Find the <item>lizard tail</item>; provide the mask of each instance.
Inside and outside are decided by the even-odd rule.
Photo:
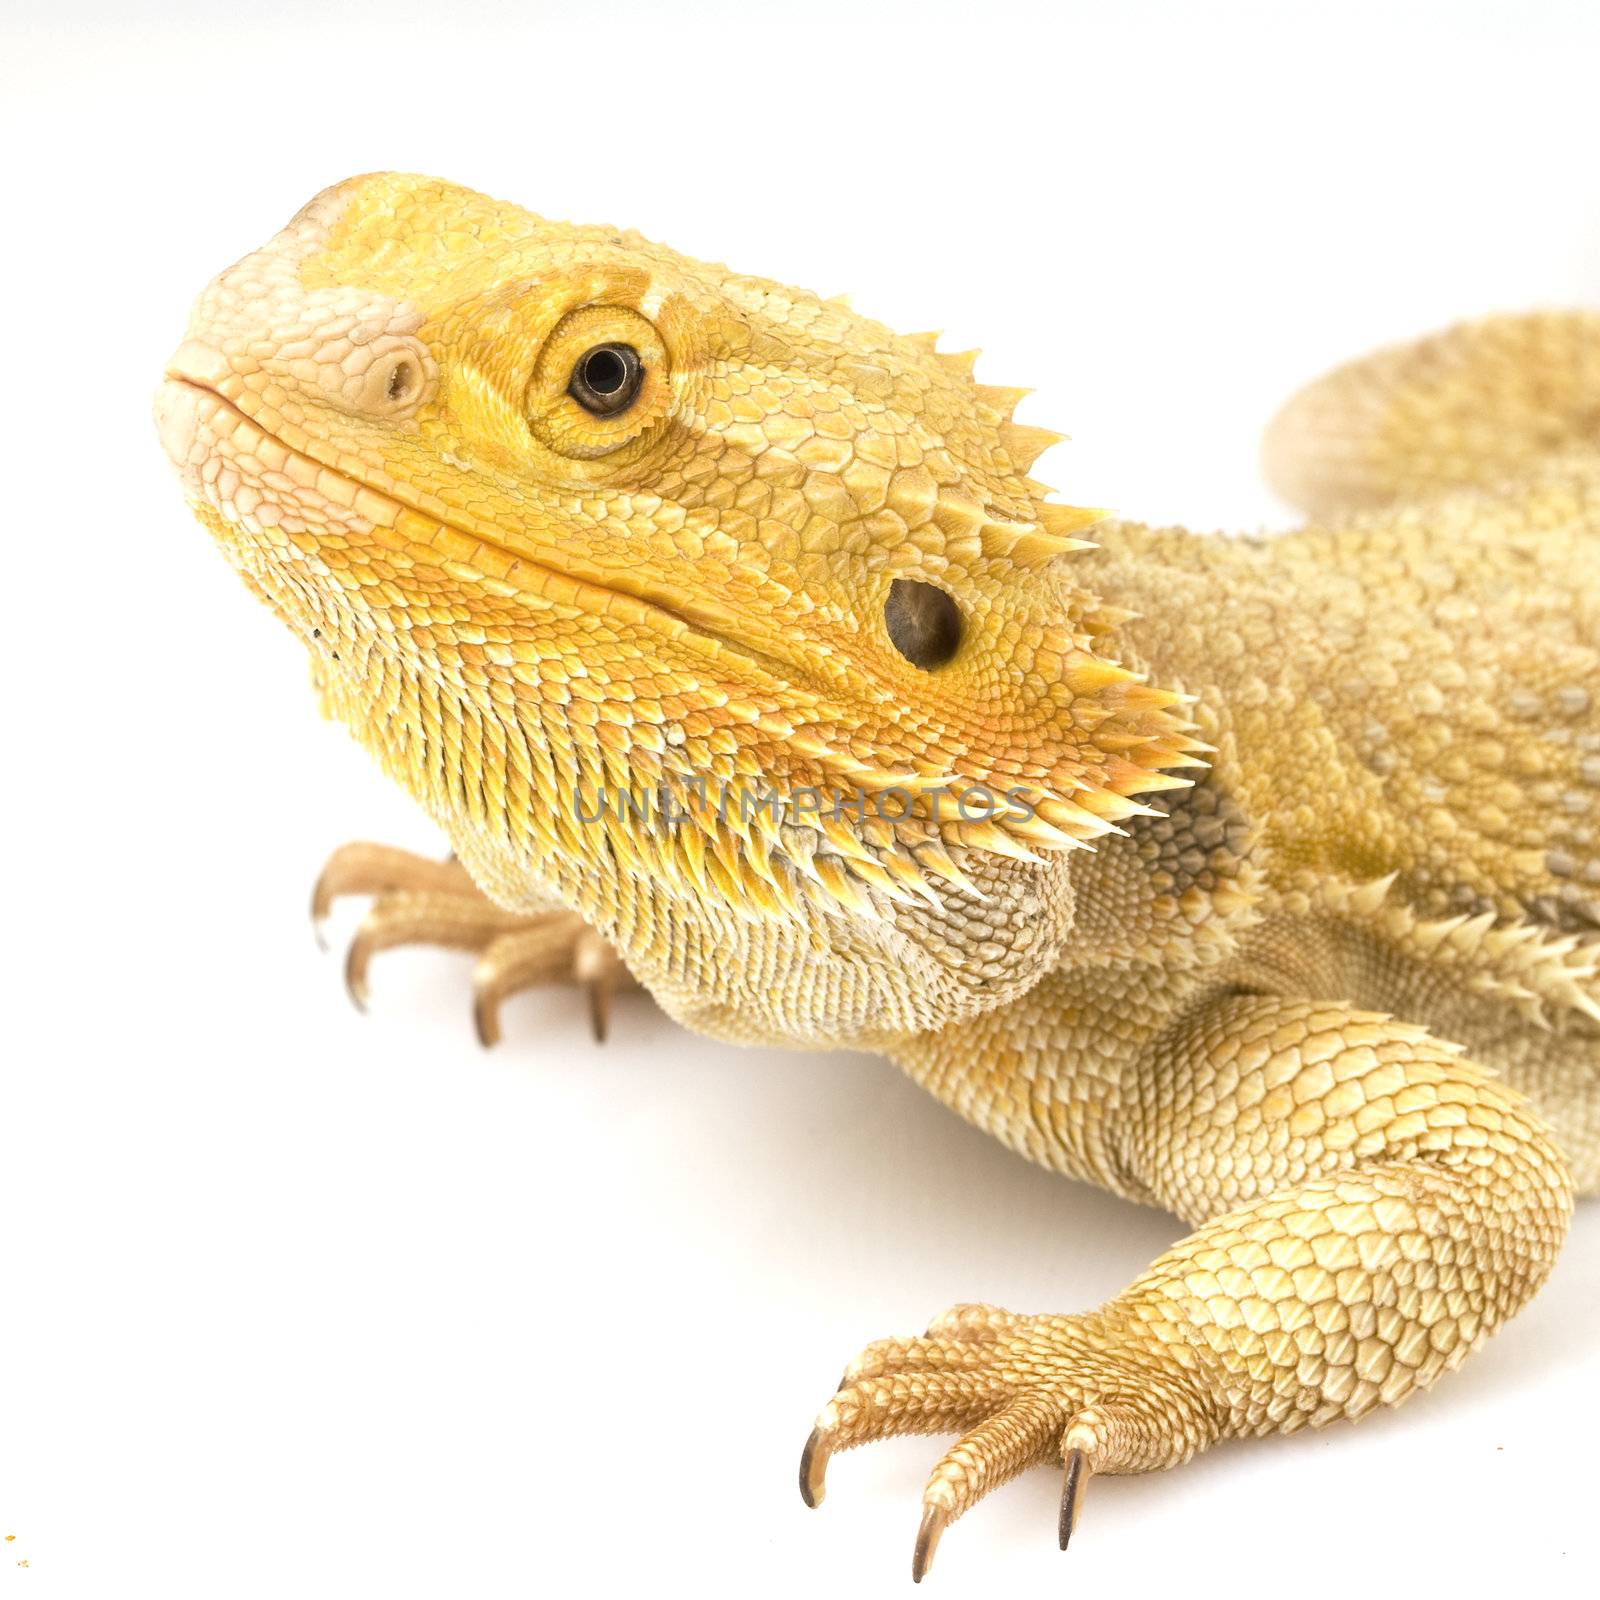
[[[1552,457],[1587,454],[1600,466],[1600,311],[1569,311],[1487,318],[1347,364],[1305,388],[1285,405],[1268,428],[1262,449],[1267,479],[1281,495],[1314,516],[1379,507],[1466,486],[1492,487],[1526,476]]]

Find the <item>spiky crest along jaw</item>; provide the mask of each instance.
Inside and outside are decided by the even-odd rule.
[[[962,859],[974,851],[1027,860],[1094,839],[1199,760],[1176,699],[1096,654],[1107,613],[1070,584],[1068,556],[1095,515],[1046,504],[1027,470],[1056,436],[1011,420],[1019,392],[974,384],[970,355],[947,356],[814,297],[698,264],[632,236],[556,224],[433,181],[378,175],[321,195],[266,249],[222,275],[199,304],[190,337],[208,367],[195,375],[227,404],[167,428],[201,517],[278,611],[319,644],[328,703],[452,832],[464,828],[537,873],[568,859],[711,891],[754,916],[795,917],[806,906],[862,914],[971,880]],[[668,834],[582,822],[602,790],[697,783],[866,796],[911,788],[910,813],[897,821],[742,817],[696,809]],[[566,369],[551,360],[620,327],[651,346],[666,374],[634,433],[600,441],[555,401]],[[963,605],[967,635],[950,665],[922,674],[897,656],[882,629],[883,596],[894,577],[940,584]],[[1023,799],[973,821],[955,801],[974,784]],[[417,382],[400,401],[373,377],[396,360],[415,361]],[[942,818],[925,801],[944,790]]]

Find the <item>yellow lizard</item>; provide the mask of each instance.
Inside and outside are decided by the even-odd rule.
[[[375,949],[426,940],[475,950],[479,1031],[492,1041],[506,994],[572,976],[593,984],[599,1027],[609,987],[636,980],[687,1025],[730,1039],[880,1050],[961,1115],[1043,1165],[1176,1212],[1196,1229],[1098,1310],[1047,1316],[958,1304],[917,1337],[880,1340],[852,1360],[803,1452],[801,1492],[818,1503],[831,1452],[898,1433],[958,1433],[928,1479],[912,1571],[920,1579],[948,1522],[1030,1463],[1062,1463],[1064,1546],[1090,1476],[1174,1466],[1221,1438],[1288,1432],[1398,1402],[1454,1365],[1534,1294],[1563,1241],[1573,1196],[1600,1184],[1600,315],[1495,318],[1346,368],[1294,400],[1268,434],[1268,471],[1318,522],[1281,539],[1226,539],[1136,526],[1050,502],[1029,468],[1056,435],[1010,420],[1019,392],[975,383],[971,361],[807,293],[686,259],[630,233],[556,223],[436,180],[380,173],[332,187],[204,291],[158,395],[158,425],[192,508],[243,577],[307,645],[321,702],[447,830],[455,859],[442,864],[363,844],[331,859],[315,896],[377,895],[350,955],[355,990]]]

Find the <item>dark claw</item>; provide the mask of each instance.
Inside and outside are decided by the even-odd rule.
[[[1076,1524],[1081,1506],[1082,1490],[1091,1473],[1081,1449],[1075,1448],[1067,1453],[1059,1519],[1059,1542],[1061,1550],[1066,1551]]]
[[[344,972],[345,986],[352,1002],[358,1011],[365,1013],[367,1006],[368,990],[366,976],[368,953],[359,937],[351,943],[347,953]]]
[[[501,1034],[497,1001],[485,994],[480,993],[474,997],[473,1014],[476,1035],[481,1048],[491,1049],[500,1042]]]
[[[825,1476],[827,1464],[831,1454],[831,1447],[818,1429],[814,1429],[805,1444],[799,1466],[799,1486],[803,1501],[810,1508],[820,1507],[825,1495]]]
[[[925,1506],[914,1549],[912,1563],[913,1582],[920,1583],[930,1567],[941,1536],[948,1522],[948,1513],[940,1507],[930,1505]]]
[[[310,903],[310,917],[314,936],[318,949],[326,951],[328,947],[324,930],[326,921],[331,909],[333,897],[325,873],[319,875],[313,887]]]
[[[590,980],[588,987],[591,1027],[595,1042],[603,1044],[607,1039],[613,984],[609,976],[603,975]]]

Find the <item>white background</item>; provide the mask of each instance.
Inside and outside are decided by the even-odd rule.
[[[1257,429],[1287,390],[1336,359],[1472,312],[1595,300],[1600,281],[1596,24],[1590,7],[1228,7],[792,4],[781,10],[543,5],[323,8],[287,0],[261,9],[48,5],[4,25],[2,664],[8,963],[0,1137],[0,1533],[0,1589],[66,1595],[905,1594],[920,1485],[940,1445],[907,1440],[838,1459],[824,1510],[806,1513],[793,1486],[799,1445],[850,1353],[961,1298],[1070,1311],[1109,1295],[1177,1232],[1177,1225],[1026,1167],[871,1059],[739,1051],[686,1037],[638,998],[596,1050],[573,993],[516,1002],[502,1050],[481,1054],[468,1028],[465,959],[404,953],[376,965],[372,1016],[357,1017],[305,924],[306,889],[325,851],[357,835],[434,847],[428,827],[311,708],[302,656],[186,517],[148,424],[148,398],[195,290],[333,179],[383,166],[437,172],[558,216],[632,224],[689,252],[837,293],[892,322],[986,347],[980,377],[1039,386],[1023,415],[1074,433],[1046,471],[1076,501],[1202,525],[1288,522],[1253,477]],[[1592,1443],[1600,1400],[1600,1208],[1590,1204],[1539,1301],[1456,1377],[1400,1414],[1289,1441],[1227,1448],[1169,1476],[1095,1483],[1070,1557],[1054,1552],[1055,1475],[1040,1471],[999,1494],[947,1535],[930,1582],[941,1596],[1073,1593],[1572,1595],[1600,1561]]]

